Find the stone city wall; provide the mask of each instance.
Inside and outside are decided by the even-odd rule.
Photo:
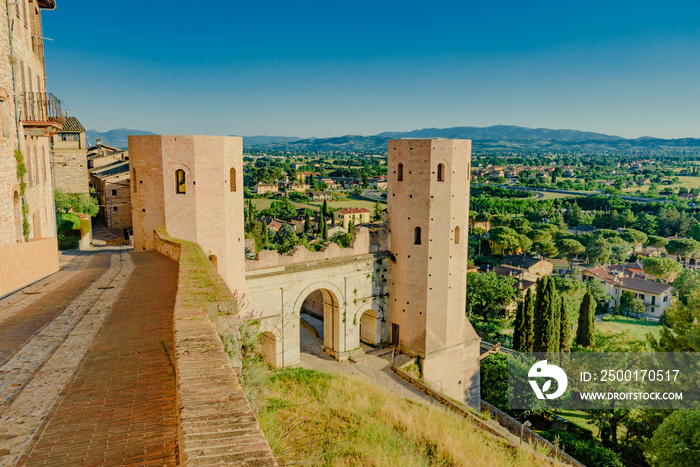
[[[287,254],[280,254],[274,250],[263,250],[259,251],[255,260],[247,260],[245,270],[250,271],[308,263],[319,262],[336,259],[365,255],[382,251],[388,251],[388,235],[382,229],[371,234],[367,228],[360,227],[354,230],[354,239],[349,248],[343,248],[334,243],[327,243],[320,251],[314,252],[301,245],[296,246]]]
[[[178,289],[174,314],[174,346],[179,416],[179,432],[180,464],[185,465],[206,465],[217,464],[273,466],[277,464],[251,407],[239,383],[231,363],[213,323],[220,329],[229,326],[225,331],[231,332],[229,314],[231,303],[235,299],[198,245],[171,238],[163,232],[155,232],[154,237],[155,249],[179,262]],[[208,306],[199,306],[203,302]]]

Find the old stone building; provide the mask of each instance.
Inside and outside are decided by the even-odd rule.
[[[104,165],[90,170],[90,184],[94,189],[100,208],[97,218],[107,229],[114,231],[122,231],[124,227],[132,228],[129,160]]]
[[[77,118],[66,116],[61,130],[53,135],[51,148],[54,188],[69,193],[89,193],[89,177],[87,159],[87,150],[85,136],[85,130]]]
[[[347,230],[351,221],[354,225],[358,225],[370,222],[370,211],[365,208],[341,208],[334,211],[333,215],[335,224],[341,225]]]
[[[469,171],[471,156],[471,140],[424,139],[420,140],[400,140],[388,142],[388,221],[391,233],[391,248],[392,254],[390,298],[391,341],[405,352],[421,358],[424,379],[450,397],[479,406],[479,338],[466,317],[466,278],[469,199]]]
[[[55,0],[20,0],[16,2],[0,2],[0,106],[0,296],[41,278],[58,270],[58,257],[50,153],[50,138],[62,128],[63,118],[58,99],[46,91],[41,16],[41,9],[55,9]],[[20,180],[18,176],[18,158],[20,153],[27,173]]]
[[[87,160],[90,176],[89,175],[90,185],[95,191],[95,195],[98,199],[100,207],[97,220],[110,230],[120,235],[124,228],[132,228],[129,155],[128,151],[102,144],[99,137],[95,145],[87,149]]]
[[[263,333],[265,359],[276,368],[300,364],[302,309],[323,319],[323,350],[341,361],[363,354],[361,342],[375,345],[390,344],[421,361],[424,381],[447,396],[480,407],[479,338],[465,317],[469,179],[471,142],[463,140],[405,140],[389,142],[389,225],[356,228],[351,246],[345,249],[331,242],[315,253],[300,245],[284,256],[272,250],[261,250],[254,259],[245,259],[243,236],[242,152],[240,138],[195,136],[129,136],[132,207],[136,249],[155,249],[154,230],[165,229],[171,236],[198,243],[233,291],[245,297],[245,308],[260,320]]]
[[[131,196],[134,233],[134,246],[135,250],[154,249],[153,231],[163,227],[173,237],[198,243],[213,263],[231,290],[237,290],[242,293],[245,287],[244,264],[244,221],[242,147],[242,137],[194,136],[171,136],[147,135],[143,136],[129,136],[129,149],[131,169]]]

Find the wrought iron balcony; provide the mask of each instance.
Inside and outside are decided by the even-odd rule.
[[[62,111],[59,100],[52,93],[28,92],[20,93],[20,98],[18,103],[20,108],[20,119],[24,127],[25,132],[37,136],[49,136],[60,130],[65,122],[65,118]]]

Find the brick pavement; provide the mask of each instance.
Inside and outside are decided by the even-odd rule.
[[[84,464],[101,465],[127,465],[151,463],[162,465],[175,465],[177,461],[177,428],[178,420],[174,371],[163,348],[167,348],[171,358],[173,341],[172,329],[173,311],[177,286],[178,264],[154,251],[132,254],[135,267],[125,287],[71,382],[64,392],[63,397],[47,418],[43,431],[30,454],[19,461],[28,465]]]
[[[87,270],[81,272],[75,277],[55,290],[48,292],[28,306],[4,320],[0,328],[0,368],[4,365],[23,345],[69,306],[72,301],[86,289],[99,277],[106,271],[110,264],[110,255],[100,254],[93,257]],[[17,294],[23,294],[22,290]]]

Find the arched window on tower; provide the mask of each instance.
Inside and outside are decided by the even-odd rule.
[[[421,245],[421,228],[419,227],[415,227],[414,232],[414,245]]]
[[[399,163],[397,169],[397,181],[403,181],[403,164],[401,163]]]
[[[236,172],[235,168],[231,168],[230,171],[230,191],[233,192],[237,191],[236,182]]]
[[[437,181],[440,182],[444,182],[445,180],[445,168],[444,164],[440,163],[437,168]]]
[[[179,194],[186,194],[186,175],[183,169],[178,169],[175,174],[176,176],[176,193]]]
[[[454,240],[455,244],[459,244],[460,242],[460,227],[456,225],[454,235]]]

